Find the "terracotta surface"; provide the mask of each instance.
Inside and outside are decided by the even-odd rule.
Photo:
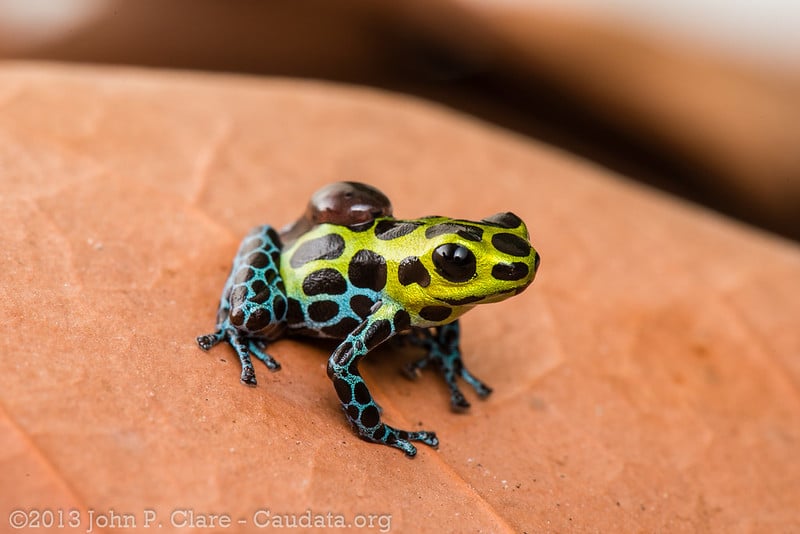
[[[283,514],[391,514],[391,531],[514,532],[560,531],[787,532],[800,530],[800,248],[608,174],[577,159],[426,103],[369,90],[286,80],[7,63],[0,68],[0,260],[3,326],[0,348],[0,529],[5,532],[14,509],[80,509],[83,530],[90,516],[131,513],[141,528],[150,509],[168,532],[175,510],[232,515],[232,531],[259,531],[252,522],[258,509]],[[284,366],[277,374],[257,366],[258,388],[240,386],[238,362],[229,346],[202,353],[193,338],[211,329],[218,295],[239,240],[249,227],[261,223],[286,224],[301,212],[312,190],[339,179],[368,181],[389,194],[400,217],[439,213],[473,219],[508,209],[525,218],[544,262],[530,290],[507,302],[476,309],[464,318],[463,351],[474,372],[495,388],[495,394],[463,415],[450,413],[445,386],[429,371],[415,383],[399,377],[399,366],[419,355],[412,349],[382,350],[363,366],[363,373],[391,424],[435,429],[443,442],[438,452],[422,446],[416,459],[356,439],[345,422],[324,369],[330,345],[292,340],[275,343],[273,353]]]

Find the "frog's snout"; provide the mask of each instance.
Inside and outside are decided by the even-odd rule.
[[[534,252],[534,261],[533,270],[534,274],[537,272],[540,264],[541,257],[539,253],[535,251]]]

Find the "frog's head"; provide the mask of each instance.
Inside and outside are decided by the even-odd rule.
[[[527,228],[521,219],[512,213],[498,213],[479,222],[474,222],[436,217],[427,219],[424,231],[426,240],[425,253],[418,258],[430,276],[430,282],[422,289],[430,306],[434,309],[441,307],[439,311],[443,316],[446,307],[459,307],[499,301],[520,293],[533,281],[540,259],[539,255],[530,244]],[[425,317],[424,309],[420,316]]]

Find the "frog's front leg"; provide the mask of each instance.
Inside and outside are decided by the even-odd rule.
[[[459,376],[472,386],[480,397],[484,398],[492,392],[491,388],[469,372],[462,360],[459,342],[460,338],[460,328],[457,320],[448,324],[436,327],[432,331],[428,329],[422,329],[415,332],[410,338],[413,343],[423,347],[427,352],[426,356],[408,365],[404,369],[406,375],[410,378],[416,377],[421,369],[425,367],[430,363],[434,363],[438,366],[451,393],[451,408],[456,411],[464,411],[471,406],[458,387],[456,380]]]
[[[279,370],[280,364],[266,352],[267,343],[281,335],[286,327],[287,298],[279,270],[281,249],[280,237],[270,226],[260,226],[255,228],[244,238],[234,259],[232,268],[223,291],[218,310],[216,332],[196,338],[199,345],[205,351],[222,341],[228,341],[236,352],[241,364],[241,381],[248,385],[256,385],[256,378],[250,355],[254,355],[272,370]]]
[[[426,431],[405,431],[393,428],[381,421],[380,412],[359,372],[358,365],[361,359],[371,350],[400,331],[408,327],[409,317],[407,312],[384,303],[348,336],[335,350],[329,359],[328,374],[332,381],[347,418],[359,436],[368,441],[385,444],[403,450],[407,456],[413,457],[417,452],[411,441],[419,441],[433,447],[438,447],[438,440],[434,432]]]

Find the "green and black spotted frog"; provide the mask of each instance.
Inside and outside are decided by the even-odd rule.
[[[439,441],[432,431],[401,431],[381,422],[381,413],[359,372],[358,363],[376,346],[397,335],[425,348],[428,354],[405,369],[412,376],[431,363],[440,368],[451,393],[451,405],[458,410],[470,407],[455,381],[460,376],[483,398],[492,390],[468,371],[460,357],[458,317],[478,304],[497,302],[522,292],[534,279],[540,257],[530,244],[525,223],[512,213],[500,213],[477,222],[435,216],[411,220],[394,219],[390,201],[379,190],[361,183],[341,182],[327,186],[314,194],[305,215],[280,233],[268,225],[256,227],[242,241],[222,293],[215,332],[196,339],[205,351],[224,340],[233,346],[242,364],[241,382],[256,385],[251,353],[274,371],[281,367],[267,352],[268,343],[289,334],[342,340],[329,358],[327,371],[349,422],[362,439],[399,448],[410,457],[416,455],[415,440],[436,447]]]

